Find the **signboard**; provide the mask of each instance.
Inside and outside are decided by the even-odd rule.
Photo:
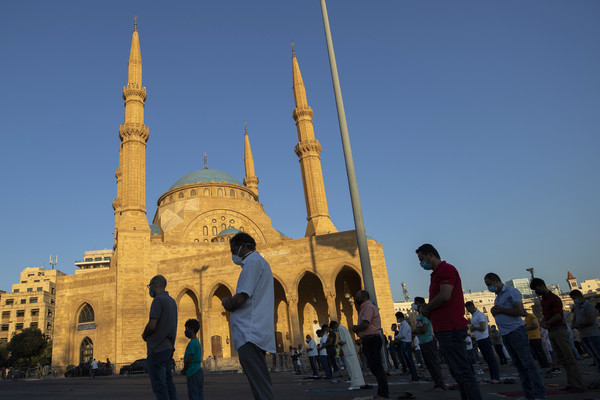
[[[86,324],[82,324],[78,325],[78,331],[87,330],[95,329],[96,328],[96,324],[94,323],[88,323]]]

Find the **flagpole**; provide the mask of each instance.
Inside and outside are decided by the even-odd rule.
[[[343,149],[345,160],[350,194],[353,211],[360,260],[364,286],[365,290],[369,292],[371,301],[375,304],[377,303],[373,277],[370,260],[362,212],[356,178],[352,153],[341,91],[329,23],[325,0],[321,0],[321,6],[331,72],[334,90]]]

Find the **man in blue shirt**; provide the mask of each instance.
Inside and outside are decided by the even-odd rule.
[[[184,354],[184,366],[181,373],[186,375],[187,380],[188,398],[190,400],[203,400],[203,388],[204,378],[201,364],[202,360],[202,355],[201,346],[197,337],[197,334],[200,328],[199,320],[194,319],[188,319],[185,324],[185,336],[190,339]]]
[[[529,346],[527,332],[522,317],[526,314],[524,310],[520,290],[504,285],[498,275],[494,273],[489,273],[483,278],[488,290],[496,294],[496,299],[490,313],[494,316],[505,346],[519,374],[523,390],[527,399],[546,399],[544,384],[539,370],[533,359]]]

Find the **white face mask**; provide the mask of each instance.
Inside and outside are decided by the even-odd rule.
[[[240,246],[238,250],[237,254],[232,254],[232,262],[237,265],[242,265],[243,261],[243,259],[239,254],[243,246]]]

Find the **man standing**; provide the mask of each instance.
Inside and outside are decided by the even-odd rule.
[[[431,322],[429,319],[421,314],[421,308],[425,305],[425,301],[423,297],[414,297],[414,304],[419,313],[416,318],[416,326],[415,330],[416,336],[419,340],[420,345],[425,364],[429,372],[434,383],[433,391],[445,391],[446,388],[440,368],[439,361],[435,344],[433,340],[433,332]]]
[[[530,348],[533,354],[537,360],[540,366],[540,368],[545,369],[549,367],[549,363],[543,348],[540,331],[539,320],[533,312],[527,312],[525,316],[525,324],[527,332]]]
[[[580,335],[584,343],[594,359],[600,374],[600,331],[597,316],[597,311],[591,303],[585,299],[580,290],[574,290],[570,292],[570,296],[573,300],[575,305],[574,311],[573,328],[579,330]],[[600,389],[600,379],[590,385],[589,389]]]
[[[559,297],[550,291],[546,286],[544,281],[539,278],[533,278],[530,283],[530,287],[539,296],[541,296],[541,302],[543,317],[540,323],[542,327],[548,329],[550,341],[553,349],[556,353],[559,362],[565,367],[567,374],[567,385],[563,390],[573,393],[580,393],[585,391],[583,379],[574,355],[572,349],[567,329],[563,319],[563,304]]]
[[[493,346],[500,361],[500,365],[507,365],[508,361],[504,351],[504,346],[502,340],[501,334],[497,329],[495,325],[491,325],[489,333]]]
[[[328,360],[327,350],[325,346],[327,339],[327,331],[320,329],[316,332],[319,339],[319,343],[317,347],[319,355],[319,359],[321,363],[321,366],[325,373],[326,379],[332,379],[331,369]]]
[[[545,399],[545,387],[539,370],[533,359],[529,346],[525,325],[521,317],[525,314],[520,291],[515,288],[504,285],[498,275],[494,273],[489,273],[484,276],[484,281],[489,291],[497,294],[491,312],[494,316],[506,348],[519,374],[525,397],[531,399]]]
[[[425,270],[432,271],[430,280],[429,295],[429,303],[422,306],[421,311],[423,315],[430,318],[436,338],[447,361],[452,375],[458,384],[462,400],[482,400],[480,391],[468,359],[465,342],[467,334],[467,321],[464,317],[464,300],[461,279],[455,267],[448,263],[441,260],[438,251],[430,244],[423,244],[416,251],[421,267]]]
[[[149,320],[141,336],[147,345],[147,365],[153,391],[157,400],[176,400],[177,396],[172,377],[171,366],[177,327],[177,306],[174,300],[165,289],[167,284],[165,277],[161,275],[155,275],[147,286],[149,290],[149,294],[153,299],[149,315]]]
[[[98,371],[98,360],[97,362],[94,358],[93,361],[91,363],[91,368],[92,378],[95,379],[95,377]]]
[[[347,328],[336,321],[331,321],[330,326],[331,329],[339,334],[338,346],[340,346],[345,358],[346,364],[351,381],[351,385],[347,390],[356,390],[365,385],[364,380],[352,338]]]
[[[337,337],[335,331],[326,324],[322,325],[322,331],[327,333],[327,337],[324,346],[326,350],[328,364],[332,370],[332,383],[338,383],[339,379],[338,378],[340,374],[339,369],[336,358],[336,345]]]
[[[361,341],[363,351],[367,360],[368,365],[371,371],[376,378],[378,386],[378,391],[377,396],[373,399],[380,398],[387,399],[389,395],[387,376],[383,368],[381,353],[383,342],[380,332],[381,328],[381,320],[378,308],[374,304],[370,302],[370,296],[368,292],[364,290],[359,290],[355,297],[355,304],[359,308],[358,325],[352,325],[352,331],[358,334]]]
[[[418,382],[419,378],[412,356],[412,328],[405,319],[403,313],[399,311],[395,315],[397,319],[398,327],[398,332],[396,336],[396,341],[400,356],[404,358],[407,367],[411,374],[411,378],[412,382]]]
[[[312,339],[310,335],[306,335],[307,351],[307,353],[311,367],[313,371],[313,378],[317,378],[319,376],[317,367],[317,363],[316,358],[317,360],[318,353],[315,340],[313,339]]]
[[[226,311],[231,312],[230,319],[232,340],[238,353],[240,363],[243,368],[249,382],[254,398],[264,400],[274,399],[273,389],[265,357],[265,352],[276,353],[274,330],[274,287],[272,271],[269,264],[256,250],[256,242],[251,236],[244,232],[240,232],[230,239],[230,247],[233,262],[242,268],[237,284],[235,296],[223,298],[222,304]]]
[[[500,383],[499,365],[494,353],[493,345],[489,337],[487,317],[475,307],[473,301],[469,301],[464,305],[468,312],[472,314],[470,331],[474,334],[477,345],[483,356],[488,366],[490,375],[490,382],[494,384]]]

